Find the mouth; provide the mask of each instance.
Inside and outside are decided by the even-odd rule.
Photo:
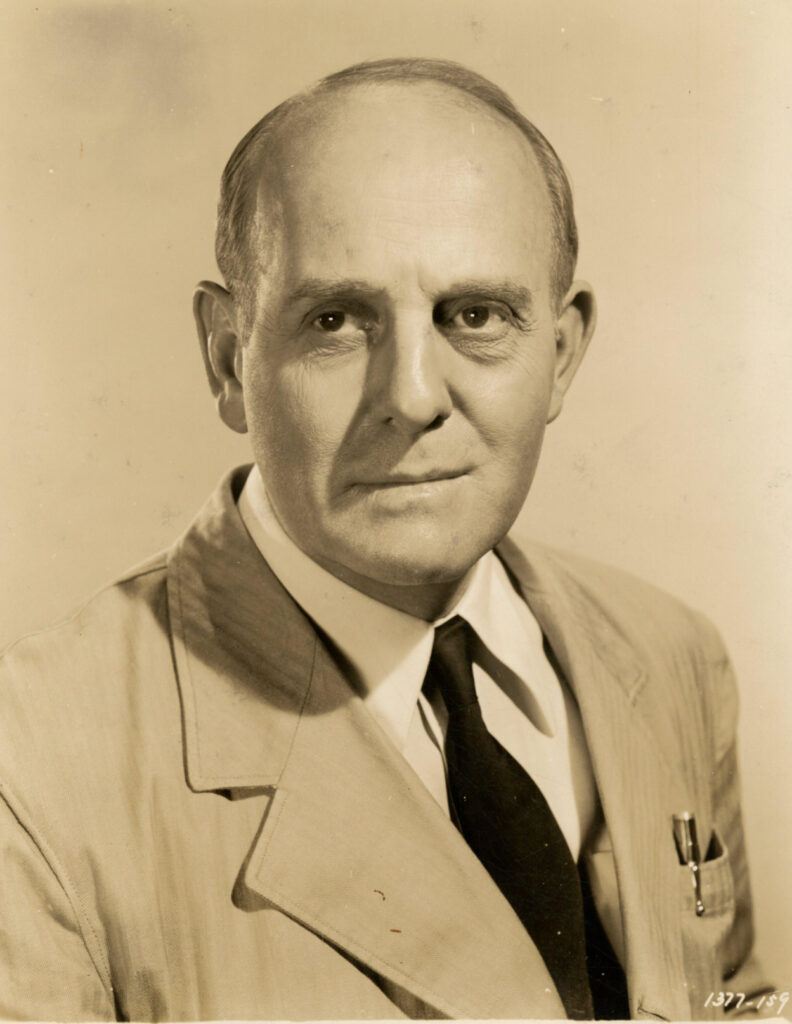
[[[359,486],[370,489],[408,487],[435,483],[457,479],[467,474],[470,470],[466,468],[455,470],[434,470],[418,473],[390,473],[380,479],[360,481]]]

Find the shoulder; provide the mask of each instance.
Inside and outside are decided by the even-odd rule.
[[[80,669],[92,665],[109,667],[128,646],[129,639],[157,628],[161,630],[166,626],[166,603],[165,599],[166,555],[155,556],[97,592],[72,616],[50,627],[27,635],[11,644],[0,653],[0,680],[21,675],[31,679],[35,676],[51,681],[56,674],[62,681],[64,674],[78,678]]]
[[[100,791],[125,757],[130,764],[136,760],[135,743],[143,750],[155,750],[163,717],[173,722],[179,714],[173,676],[166,590],[165,556],[157,556],[97,593],[68,620],[15,642],[0,655],[0,788],[5,794],[23,790],[32,798],[72,800],[76,784]]]
[[[644,700],[657,706],[700,707],[717,756],[732,739],[738,710],[738,694],[726,647],[718,630],[705,614],[651,583],[614,566],[563,550],[511,537],[498,549],[522,586],[541,591],[571,628],[586,629],[599,643],[629,650],[634,661],[641,666],[645,682]]]
[[[639,647],[649,645],[654,649],[674,645],[696,648],[702,657],[716,665],[728,657],[718,630],[705,615],[663,589],[629,572],[597,560],[564,550],[509,536],[502,549],[508,566],[516,566],[516,574],[520,582],[527,580],[529,587],[537,585],[573,605],[579,614],[605,617]]]

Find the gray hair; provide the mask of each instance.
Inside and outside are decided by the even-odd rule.
[[[471,96],[515,125],[529,142],[543,173],[551,201],[553,228],[553,264],[552,283],[554,299],[559,304],[571,284],[577,259],[578,239],[570,185],[562,163],[548,140],[518,109],[506,93],[480,74],[452,61],[416,58],[393,58],[357,64],[325,77],[310,88],[287,99],[259,120],[238,143],[225,167],[221,181],[215,244],[216,259],[228,289],[244,306],[251,309],[254,287],[250,272],[251,255],[250,234],[251,225],[250,196],[254,193],[257,162],[268,139],[293,113],[309,104],[312,99],[347,87],[369,83],[427,81],[443,84]]]

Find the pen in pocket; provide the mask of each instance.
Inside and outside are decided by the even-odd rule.
[[[679,857],[681,863],[689,867],[695,896],[695,909],[697,917],[703,915],[705,911],[701,892],[700,855],[695,818],[691,812],[686,811],[679,814],[673,814],[673,831]]]

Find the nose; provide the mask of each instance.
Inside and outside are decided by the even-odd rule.
[[[451,415],[452,401],[447,378],[446,342],[436,330],[430,314],[428,318],[419,315],[398,317],[386,335],[381,338],[376,351],[373,377],[374,389],[374,407],[380,420],[409,434],[415,434],[440,424]]]

